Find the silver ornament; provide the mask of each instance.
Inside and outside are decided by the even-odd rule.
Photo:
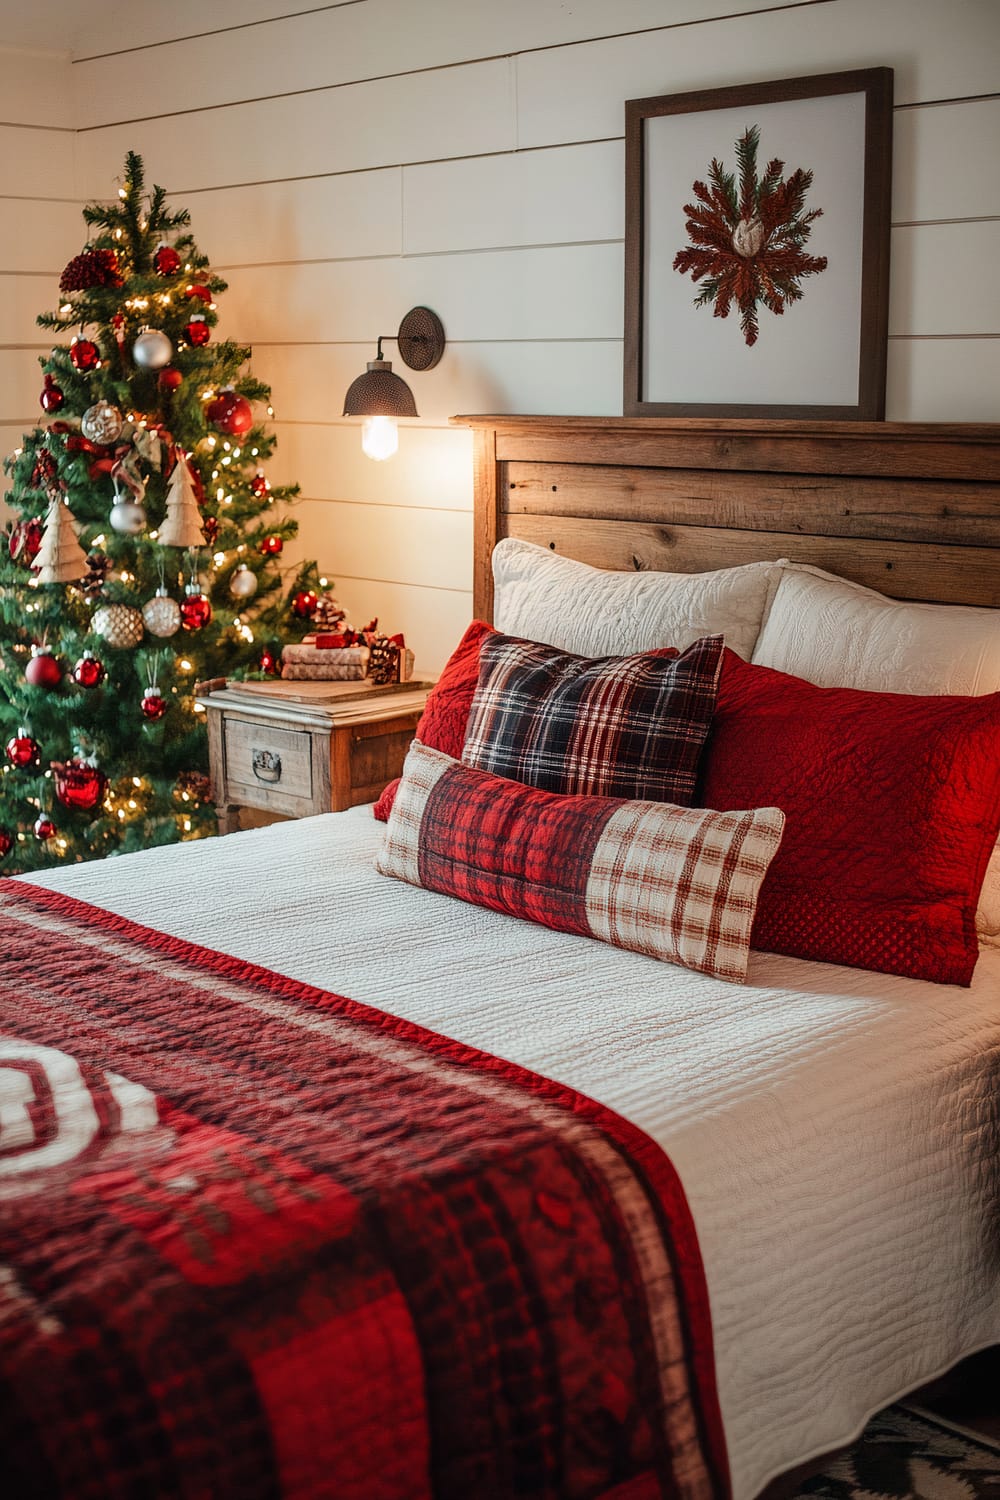
[[[142,611],[142,619],[150,633],[161,638],[166,638],[175,634],[180,627],[181,621],[181,613],[179,605],[169,594],[165,586],[156,590],[155,596],[144,605]]]
[[[81,431],[84,437],[95,443],[108,444],[115,442],[121,434],[124,425],[122,414],[119,409],[107,401],[101,400],[87,409],[81,419]]]
[[[234,571],[230,579],[229,590],[233,597],[240,599],[249,599],[256,593],[258,586],[258,580],[256,574],[241,563]]]
[[[140,612],[133,607],[121,604],[111,604],[96,610],[92,620],[92,629],[111,647],[121,649],[135,647],[141,642],[144,633],[143,618]]]
[[[161,330],[148,328],[141,331],[133,345],[132,352],[135,363],[143,369],[156,370],[168,364],[174,351],[170,339]]]
[[[125,535],[137,535],[146,529],[147,517],[144,507],[130,500],[120,500],[113,506],[109,516],[110,524],[115,531]]]

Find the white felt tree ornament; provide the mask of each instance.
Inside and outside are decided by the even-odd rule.
[[[166,516],[159,529],[158,539],[161,545],[189,549],[204,546],[203,525],[189,466],[185,458],[179,457],[175,465],[170,480],[166,501]]]
[[[60,584],[82,579],[88,572],[87,559],[78,539],[69,507],[64,503],[60,494],[56,492],[51,494],[41,545],[33,564],[39,584]]]

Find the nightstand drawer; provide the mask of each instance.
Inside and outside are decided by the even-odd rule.
[[[276,728],[269,724],[227,716],[224,722],[224,750],[227,783],[240,788],[248,805],[275,806],[275,794],[309,803],[313,797],[312,736],[307,730],[293,731]],[[245,793],[257,795],[256,805]]]

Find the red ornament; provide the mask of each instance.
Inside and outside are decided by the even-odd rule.
[[[5,829],[0,828],[0,861],[2,861],[10,852],[14,844],[14,835]]]
[[[199,584],[193,583],[186,586],[184,599],[180,605],[182,627],[188,631],[199,631],[212,620],[212,607],[210,601],[201,591]]]
[[[123,283],[116,252],[112,249],[91,249],[73,258],[64,269],[59,282],[60,291],[66,293],[98,286],[122,287]]]
[[[77,661],[72,670],[72,679],[78,686],[88,689],[99,687],[103,682],[106,676],[106,670],[102,662],[89,651],[85,651],[82,657]]]
[[[271,676],[279,676],[281,671],[281,661],[279,656],[269,648],[265,648],[261,653],[259,668],[265,674]]]
[[[50,374],[46,374],[44,380],[44,387],[39,399],[41,406],[45,412],[51,414],[59,411],[65,403],[64,391],[56,384],[54,377]]]
[[[301,618],[311,618],[314,613],[318,603],[318,597],[313,590],[305,590],[296,593],[292,601],[292,613]]]
[[[55,825],[50,818],[44,815],[40,815],[33,825],[33,831],[36,839],[42,842],[46,842],[50,840],[55,836],[57,831]]]
[[[9,552],[12,560],[29,566],[41,547],[44,525],[41,517],[22,521],[15,525],[9,536]]]
[[[262,538],[258,546],[260,552],[266,556],[276,556],[280,554],[283,548],[283,541],[281,537],[275,534],[269,534]]]
[[[158,373],[158,385],[160,389],[169,392],[175,390],[181,385],[183,378],[182,373],[174,367],[168,365]]]
[[[250,489],[252,494],[259,499],[263,499],[267,497],[270,492],[271,487],[262,469],[258,468],[253,478],[250,482]]]
[[[185,295],[191,298],[198,298],[207,305],[211,303],[213,299],[213,295],[210,288],[206,285],[202,284],[191,284],[186,288]]]
[[[204,318],[196,314],[185,327],[184,332],[187,341],[194,347],[204,346],[210,339],[210,329]]]
[[[168,705],[156,686],[151,686],[146,689],[140,706],[142,715],[147,721],[154,722],[162,718],[167,711]]]
[[[53,763],[55,793],[59,802],[65,807],[87,811],[93,810],[103,799],[107,784],[107,778],[95,765],[77,758],[65,763]]]
[[[62,669],[49,648],[32,648],[32,656],[25,670],[25,679],[32,686],[49,690],[57,686],[62,678]]]
[[[206,407],[206,418],[220,431],[230,435],[239,435],[249,430],[253,421],[251,403],[227,386]]]
[[[100,363],[100,350],[94,342],[88,339],[79,338],[72,342],[69,353],[70,360],[76,369],[84,374],[96,369]]]
[[[173,247],[163,244],[158,247],[153,258],[153,267],[157,274],[164,276],[174,275],[181,265],[181,257]]]
[[[11,765],[19,769],[37,768],[40,760],[40,747],[37,741],[23,728],[18,730],[17,734],[8,741],[5,748],[7,757]]]

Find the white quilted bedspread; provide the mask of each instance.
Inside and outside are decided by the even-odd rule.
[[[754,954],[747,987],[733,986],[580,938],[558,934],[380,877],[371,868],[381,828],[366,808],[31,877],[149,925],[364,1001],[561,1080],[625,1114],[663,1144],[682,1175],[698,1227],[712,1302],[719,1384],[737,1500],[748,1500],[777,1472],[852,1438],[871,1412],[1000,1335],[1000,950],[984,950],[971,991]]]

